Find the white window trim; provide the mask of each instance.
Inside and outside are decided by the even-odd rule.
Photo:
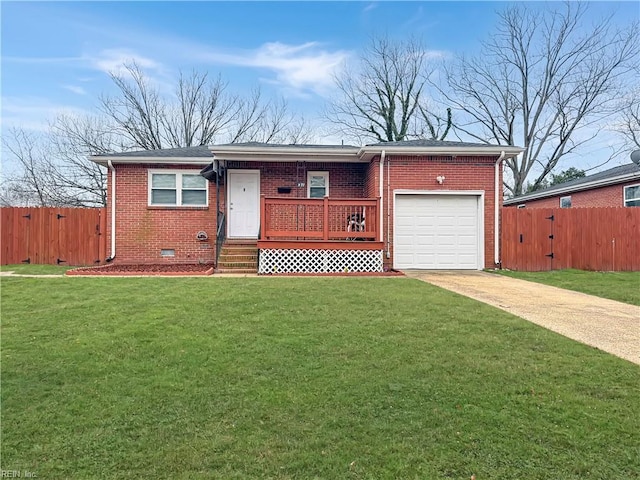
[[[325,196],[329,196],[329,171],[307,171],[307,198],[311,198],[310,194],[311,190],[311,176],[323,176],[325,179]]]
[[[569,196],[564,196],[560,197],[559,202],[559,207],[562,208],[572,208],[572,204],[567,207],[563,207],[562,202],[564,199],[568,199],[571,204],[572,202],[571,195],[567,195]]]
[[[209,183],[205,178],[205,204],[195,205],[182,205],[182,182],[181,177],[183,174],[192,175],[200,175],[200,170],[165,169],[148,169],[148,207],[163,207],[198,208],[209,207]],[[166,204],[152,203],[152,178],[153,174],[176,174],[176,204]]]
[[[628,207],[627,202],[640,200],[640,197],[636,198],[628,199],[626,197],[626,192],[628,188],[639,187],[640,187],[640,184],[634,184],[632,185],[627,185],[623,187],[623,205],[624,207]]]

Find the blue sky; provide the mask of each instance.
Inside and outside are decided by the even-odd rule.
[[[114,92],[107,73],[118,69],[123,62],[135,59],[161,88],[169,89],[179,70],[203,70],[222,75],[233,90],[241,93],[259,85],[266,97],[286,97],[292,108],[313,120],[333,93],[332,76],[344,63],[355,60],[372,34],[386,33],[398,39],[418,34],[437,58],[476,52],[479,41],[490,33],[496,21],[495,12],[506,6],[505,2],[107,2],[3,2],[1,6],[2,24],[2,127],[19,126],[30,129],[42,129],[59,111],[94,113],[100,94]],[[638,2],[593,2],[591,16],[594,20],[604,13],[613,12],[621,23],[640,16]]]

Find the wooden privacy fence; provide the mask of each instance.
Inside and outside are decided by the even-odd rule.
[[[530,209],[503,208],[502,213],[501,241],[502,245],[502,268],[525,271],[544,271],[571,268],[596,271],[640,271],[640,208],[614,207],[616,208]]]
[[[102,262],[106,256],[106,208],[35,208],[7,207],[0,209],[1,233],[0,261],[1,265],[26,263],[37,264],[92,265]]]

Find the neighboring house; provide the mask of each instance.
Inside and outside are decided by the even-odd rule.
[[[573,180],[534,192],[509,199],[504,201],[504,207],[533,208],[565,208],[588,207],[640,207],[640,166],[632,163],[613,168],[581,178]]]
[[[361,147],[321,145],[280,145],[253,143],[134,152],[90,157],[96,162],[109,168],[108,201],[110,260],[119,263],[179,263],[216,262],[219,252],[234,245],[259,249],[259,273],[381,271],[385,268],[406,269],[471,269],[494,268],[499,262],[499,213],[502,200],[502,161],[520,154],[522,148],[442,141],[408,141],[373,144]]]

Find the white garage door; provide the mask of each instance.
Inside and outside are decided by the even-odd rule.
[[[479,269],[481,258],[479,242],[480,238],[479,196],[475,195],[396,195],[394,249],[394,267],[401,269]]]

